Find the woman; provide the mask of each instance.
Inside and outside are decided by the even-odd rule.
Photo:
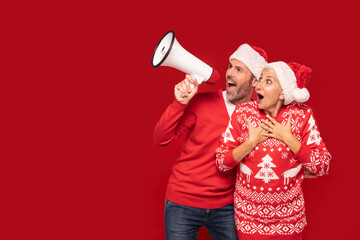
[[[311,69],[296,63],[273,62],[267,65],[263,70],[259,81],[254,84],[259,100],[237,106],[226,129],[221,138],[221,144],[216,151],[216,163],[220,171],[227,171],[237,166],[236,188],[234,196],[235,210],[235,218],[239,239],[257,239],[278,239],[287,240],[302,239],[303,232],[306,224],[304,201],[301,185],[304,178],[304,168],[319,176],[323,175],[328,173],[331,156],[327,150],[316,125],[312,109],[305,105],[298,103],[307,101],[310,96],[304,85],[311,75]]]

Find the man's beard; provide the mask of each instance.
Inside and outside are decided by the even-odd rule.
[[[248,81],[250,82],[245,83],[240,86],[237,86],[237,88],[235,93],[236,94],[232,93],[231,96],[227,90],[226,93],[227,97],[230,102],[236,102],[241,100],[251,95],[252,87],[252,80]]]

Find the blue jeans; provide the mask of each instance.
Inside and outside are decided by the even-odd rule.
[[[189,207],[171,202],[166,199],[165,202],[165,228],[166,240],[196,240],[200,226],[205,226],[210,236],[214,240],[238,240],[234,218],[234,203],[221,208],[213,209],[204,209]]]

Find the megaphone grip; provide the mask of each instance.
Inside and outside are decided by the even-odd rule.
[[[191,74],[192,77],[198,81],[196,82],[200,85],[205,79],[205,78],[197,74]],[[193,84],[191,84],[192,86],[193,89]]]

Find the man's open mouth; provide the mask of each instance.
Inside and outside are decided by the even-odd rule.
[[[229,87],[236,87],[236,84],[231,82],[229,82],[227,83]]]

